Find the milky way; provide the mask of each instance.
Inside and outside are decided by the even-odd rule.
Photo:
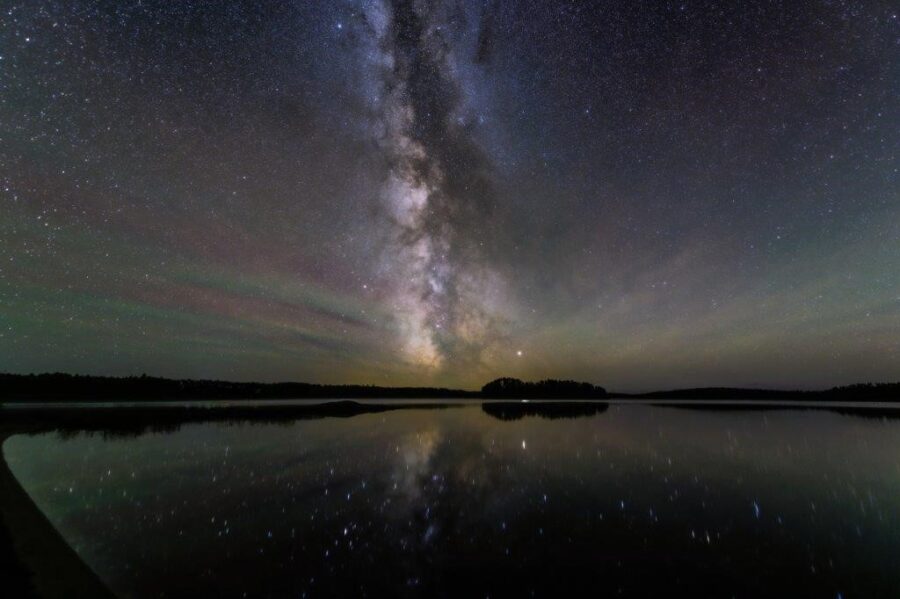
[[[825,386],[864,380],[896,379],[900,348],[900,166],[900,17],[890,3],[866,0],[736,3],[360,0],[285,3],[39,0],[5,5],[0,21],[0,369],[269,380],[477,386],[497,376],[574,378],[623,390],[702,385]]]
[[[447,37],[453,34],[453,12],[447,4],[402,1],[370,7],[366,22],[372,34],[378,60],[374,66],[380,77],[377,131],[391,168],[383,197],[395,228],[385,267],[399,283],[394,305],[404,340],[404,353],[413,363],[431,369],[444,367],[449,359],[470,361],[479,358],[491,335],[497,336],[497,296],[502,293],[500,277],[483,262],[478,234],[490,219],[493,199],[489,160],[470,134],[470,115],[466,114],[464,92],[456,68],[458,61]]]

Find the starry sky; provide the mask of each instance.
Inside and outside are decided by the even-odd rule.
[[[4,3],[0,17],[0,370],[210,378],[476,387],[497,376],[574,378],[624,391],[708,385],[816,388],[851,382],[900,379],[900,11],[892,1],[564,2],[517,0],[295,0],[291,2],[33,0]]]

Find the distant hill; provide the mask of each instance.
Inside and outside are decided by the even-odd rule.
[[[900,383],[866,383],[835,387],[827,390],[811,391],[759,389],[716,387],[683,389],[651,392],[638,394],[616,394],[611,397],[623,399],[631,398],[644,399],[723,400],[755,400],[822,401],[893,401],[900,400]]]
[[[118,401],[286,399],[385,398],[415,399],[420,398],[454,398],[479,397],[478,392],[428,387],[384,387],[364,385],[324,385],[292,382],[278,383],[234,382],[211,380],[180,380],[146,376],[120,377],[87,376],[54,373],[33,375],[0,374],[0,401],[67,401]]]
[[[505,377],[489,382],[479,391],[426,387],[384,387],[365,385],[326,385],[287,382],[283,383],[235,382],[211,380],[180,380],[146,376],[118,377],[88,376],[54,373],[50,374],[0,374],[0,401],[137,401],[192,400],[289,399],[448,399],[456,398],[493,399],[573,400],[580,399],[709,400],[868,401],[900,401],[900,383],[862,384],[839,387],[821,391],[770,390],[718,387],[674,390],[635,394],[611,393],[602,387],[590,383],[553,379],[531,382]]]

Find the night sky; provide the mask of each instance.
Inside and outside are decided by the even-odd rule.
[[[891,1],[625,2],[354,0],[258,2],[29,0],[3,3],[0,19],[0,371],[147,374],[177,377],[477,387],[496,376],[574,378],[624,390],[710,385],[754,385],[811,388],[900,376],[900,9]]]

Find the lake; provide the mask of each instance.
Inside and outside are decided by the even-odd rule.
[[[826,409],[666,406],[626,403],[537,404],[466,402],[440,407],[390,405],[388,410],[331,416],[172,422],[148,427],[77,429],[11,435],[2,452],[15,478],[66,541],[111,590],[121,596],[419,596],[516,597],[585,595],[638,596],[650,595],[872,597],[896,596],[900,579],[900,421],[885,410],[834,411]]]

